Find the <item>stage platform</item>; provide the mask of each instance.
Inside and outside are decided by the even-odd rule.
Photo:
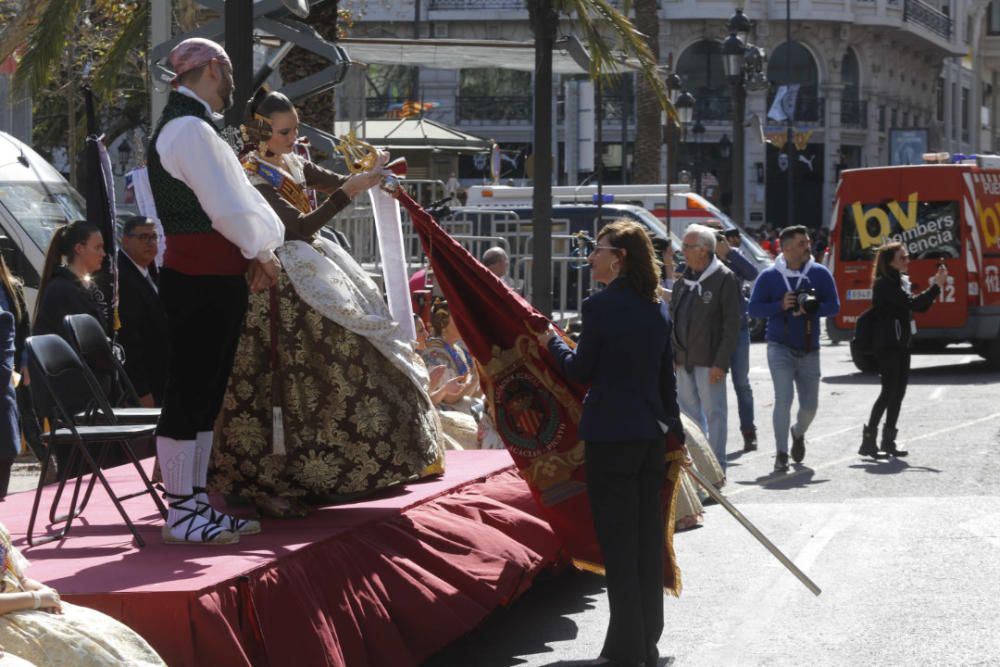
[[[528,488],[517,473],[506,451],[449,452],[443,478],[410,484],[365,501],[324,508],[301,520],[265,520],[263,534],[243,537],[238,545],[223,547],[166,546],[159,537],[161,522],[149,497],[128,500],[125,505],[148,544],[139,550],[102,489],[96,489],[90,506],[63,541],[27,548],[25,536],[33,492],[14,494],[0,505],[0,517],[31,564],[29,575],[58,589],[66,600],[103,611],[125,622],[146,638],[171,666],[281,666],[285,665],[371,667],[415,665],[476,626],[496,607],[506,604],[530,586],[537,572],[562,560],[561,549],[549,525],[539,515]],[[118,467],[108,474],[116,490],[137,488],[138,475]]]

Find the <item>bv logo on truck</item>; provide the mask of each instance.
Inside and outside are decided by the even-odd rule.
[[[980,201],[976,198],[976,213],[981,229],[986,248],[991,249],[1000,247],[1000,203],[997,203],[990,207],[982,208]]]
[[[957,240],[957,207],[951,202],[932,202],[920,201],[919,194],[915,192],[909,195],[904,206],[897,201],[890,201],[880,204],[864,204],[858,200],[849,206],[856,230],[858,245],[862,251],[890,242],[897,241],[903,243],[912,256],[920,257],[932,252],[954,246]]]

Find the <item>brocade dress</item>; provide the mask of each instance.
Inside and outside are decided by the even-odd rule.
[[[244,327],[219,422],[209,486],[222,493],[250,498],[273,497],[295,498],[318,504],[351,498],[442,471],[443,451],[438,416],[427,392],[427,371],[415,358],[411,343],[391,316],[380,289],[342,247],[318,236],[317,231],[350,200],[339,190],[344,178],[293,155],[287,156],[290,172],[267,164],[251,152],[244,164],[251,181],[272,205],[286,226],[286,243],[276,251],[282,265],[277,288],[251,295]],[[314,209],[305,192],[306,186],[333,193],[318,216],[308,216]],[[280,408],[282,428],[275,428],[275,408]],[[278,335],[272,348],[272,331]]]

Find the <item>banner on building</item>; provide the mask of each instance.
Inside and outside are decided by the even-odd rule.
[[[781,85],[777,91],[768,114],[768,118],[780,122],[784,122],[788,120],[794,120],[795,109],[798,93],[800,88],[800,84]]]

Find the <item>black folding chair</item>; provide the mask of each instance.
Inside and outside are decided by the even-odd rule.
[[[27,539],[30,546],[63,538],[68,534],[73,520],[85,510],[96,482],[100,481],[140,547],[145,544],[120,501],[146,494],[151,495],[159,512],[165,519],[167,511],[130,446],[133,441],[154,437],[156,424],[119,424],[95,377],[65,340],[56,335],[30,336],[26,342],[31,382],[31,394],[38,416],[48,420],[48,431],[41,434],[46,451],[29,521]],[[52,524],[65,523],[58,533],[36,540],[32,537],[52,449],[57,446],[69,446],[71,451],[67,465],[60,472],[57,489],[48,514]],[[141,490],[121,496],[116,495],[101,469],[101,464],[109,447],[117,444],[139,474],[143,486]],[[79,501],[83,475],[77,477],[68,513],[55,516],[69,473],[79,457],[89,467],[91,475],[84,497]],[[97,424],[82,424],[81,415],[94,415]],[[91,449],[97,449],[97,459],[93,455]]]
[[[93,316],[86,314],[66,315],[63,322],[68,338],[104,389],[115,416],[119,424],[143,424],[156,423],[160,414],[160,408],[140,407],[138,395],[123,366],[114,352],[101,324]]]

